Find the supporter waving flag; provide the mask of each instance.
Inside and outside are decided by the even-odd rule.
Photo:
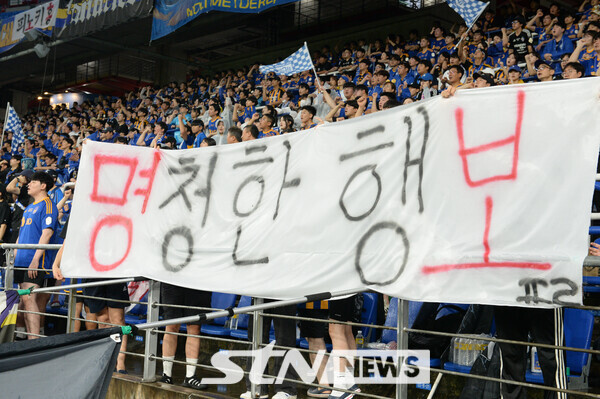
[[[266,74],[264,73],[274,72],[278,75],[290,75],[308,70],[314,68],[306,42],[302,47],[291,55],[282,61],[274,64],[259,66],[260,73]]]
[[[469,28],[473,25],[489,4],[489,3],[482,2],[477,0],[447,0],[447,4],[461,16]]]
[[[2,136],[2,143],[4,138],[4,131],[10,131],[13,133],[13,137],[11,145],[12,151],[13,154],[17,153],[19,146],[23,144],[24,140],[24,134],[22,128],[20,119],[17,114],[13,107],[12,108],[9,103],[7,106],[6,119],[5,117],[6,122],[4,130]]]

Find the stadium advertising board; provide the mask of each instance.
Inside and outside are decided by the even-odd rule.
[[[218,11],[244,13],[258,13],[275,6],[291,3],[299,0],[185,0],[181,1],[165,0],[156,0],[155,9],[153,13],[153,20],[151,40],[155,40],[167,35],[204,13],[211,11]]]
[[[81,1],[67,0],[61,0],[61,5],[56,23],[56,36],[61,38],[85,36],[90,33],[106,29],[126,22],[132,19],[136,19],[149,15],[153,5],[152,0],[85,0]]]
[[[321,125],[315,129],[232,145],[173,151],[89,142],[84,147],[63,261],[63,273],[70,277],[118,277],[143,276],[191,288],[272,298],[288,298],[322,292],[365,288],[410,300],[548,307],[581,303],[582,262],[587,253],[587,238],[599,143],[599,77],[580,80],[466,90],[447,100],[440,97],[339,123]]]

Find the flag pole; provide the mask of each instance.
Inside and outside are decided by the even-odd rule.
[[[10,102],[7,102],[7,106],[6,110],[5,117],[3,125],[2,135],[0,141],[0,148],[2,148],[3,144],[4,136],[6,128],[8,117],[9,110],[10,106]]]
[[[319,86],[321,85],[320,82],[318,75],[311,56],[310,57],[310,52],[308,49],[307,43],[305,40],[304,45],[307,50],[313,71],[315,76],[315,80],[319,82]]]
[[[472,24],[469,26],[467,31],[463,35],[453,49],[453,53],[455,51],[463,40],[464,35],[468,34],[472,27],[477,21],[490,3],[488,2],[477,15]]]

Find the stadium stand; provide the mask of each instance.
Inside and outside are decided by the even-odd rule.
[[[287,77],[260,73],[256,64],[208,75],[197,74],[186,80],[161,86],[145,84],[118,97],[101,95],[92,100],[39,108],[21,116],[23,140],[7,129],[0,153],[0,190],[6,190],[14,220],[30,200],[19,179],[25,166],[54,175],[59,188],[49,196],[58,209],[61,226],[65,224],[69,215],[83,140],[175,150],[215,145],[225,145],[244,140],[255,130],[258,138],[317,128],[321,125],[358,117],[437,96],[451,97],[456,91],[494,86],[599,76],[600,54],[600,7],[597,0],[584,0],[578,9],[526,8],[519,15],[507,4],[485,12],[470,31],[465,24],[450,27],[440,24],[424,27],[420,34],[413,29],[407,38],[395,33],[369,42],[357,37],[341,46],[326,46],[312,54],[318,78],[308,71]],[[565,346],[591,348],[594,322],[592,312],[569,308],[565,313]],[[382,294],[363,293],[362,323],[373,324],[385,320],[385,326],[395,326],[399,300],[392,298],[387,308]],[[201,327],[202,334],[248,340],[248,314],[234,317],[221,318]],[[571,372],[571,380],[587,388],[591,358],[589,354],[567,352],[567,365]],[[218,309],[249,306],[252,298],[230,294],[212,293],[211,307]],[[385,329],[379,338],[374,328],[362,328],[365,342],[389,344],[396,340],[396,331]],[[145,308],[138,306],[126,315],[126,323],[137,324],[144,321]],[[600,277],[586,276],[584,290],[589,293],[600,292]],[[13,242],[18,236],[18,223],[12,223],[0,241]],[[457,366],[447,362],[443,368],[468,374],[470,367]],[[543,383],[541,375],[527,371],[527,382]],[[66,307],[47,307],[49,313],[67,315]],[[420,303],[411,303],[410,327],[419,309]],[[600,246],[590,246],[590,255],[600,255]],[[307,340],[298,338],[298,347],[308,349]],[[600,234],[600,226],[591,226],[589,234]],[[441,363],[437,358],[431,361],[431,367],[439,367]],[[289,54],[281,52],[281,59]]]

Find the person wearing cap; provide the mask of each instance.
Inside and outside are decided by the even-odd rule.
[[[509,52],[514,53],[517,59],[517,62],[525,62],[525,55],[533,51],[533,40],[530,31],[524,28],[525,19],[521,16],[516,16],[512,22],[512,26],[513,32],[508,36],[506,28],[502,28],[502,39],[504,47],[508,48]]]
[[[30,181],[27,187],[27,193],[32,197],[34,202],[26,207],[23,213],[17,243],[46,245],[54,242],[55,234],[57,227],[58,210],[48,196],[48,192],[54,185],[53,179],[46,172],[36,172],[30,174]],[[23,289],[55,286],[55,280],[51,278],[49,273],[39,269],[51,270],[55,252],[38,249],[20,249],[16,251],[14,264],[16,269],[14,275],[14,280]],[[41,317],[37,313],[44,310],[50,296],[49,294],[33,294],[23,296],[22,300],[26,311],[31,312],[24,315],[29,339],[39,338]]]
[[[108,127],[104,129],[103,129],[100,135],[100,141],[106,143],[114,143],[115,137],[115,132],[113,128],[112,127]]]
[[[553,80],[554,74],[554,68],[550,64],[550,63],[544,60],[539,60],[535,62],[535,68],[537,76],[538,82],[548,82]]]
[[[559,21],[554,24],[552,31],[553,39],[546,44],[542,53],[543,59],[555,67],[556,72],[560,72],[560,63],[556,61],[565,54],[572,53],[573,51],[573,44],[571,40],[564,35],[565,27],[564,23]]]
[[[437,95],[437,90],[433,86],[437,85],[434,84],[435,78],[429,73],[425,73],[420,77],[419,88],[420,92],[419,99],[426,99]]]
[[[473,76],[474,80],[473,83],[473,87],[475,88],[479,88],[495,86],[495,82],[493,77],[491,74],[480,72],[476,72]]]
[[[517,65],[512,65],[508,70],[508,79],[507,84],[520,84],[525,82],[521,79],[522,72],[521,68]]]

